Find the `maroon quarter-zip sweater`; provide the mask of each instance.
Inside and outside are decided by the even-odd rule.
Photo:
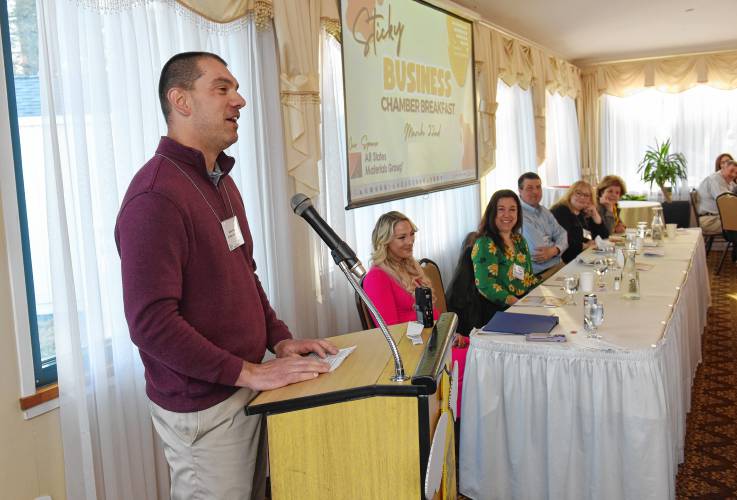
[[[233,167],[235,160],[222,152],[216,160],[224,174],[216,187],[209,178],[202,153],[162,136],[156,155],[135,175],[122,202],[115,230],[116,243],[121,259],[125,313],[132,340],[139,349],[145,370],[147,395],[153,402],[170,411],[189,412],[208,408],[228,398],[236,389],[233,385],[239,376],[243,360],[260,364],[266,349],[291,336],[289,330],[272,309],[255,272],[256,266],[252,256],[253,244],[240,194],[228,173]],[[230,252],[220,222],[234,215],[238,218],[245,242],[241,247]]]

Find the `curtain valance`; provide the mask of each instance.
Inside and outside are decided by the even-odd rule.
[[[538,165],[545,160],[545,91],[575,98],[579,96],[581,89],[580,70],[575,66],[540,49],[508,36],[477,21],[474,26],[474,35],[478,100],[478,140],[481,177],[495,168],[495,155],[496,143],[495,136],[496,90],[497,80],[500,79],[509,86],[518,85],[524,89],[532,89],[536,137],[536,154]]]
[[[582,166],[584,175],[593,178],[598,177],[600,165],[599,150],[599,127],[600,117],[599,98],[603,93],[621,97],[648,88],[655,88],[662,91],[675,93],[687,90],[699,84],[704,84],[718,89],[729,90],[737,88],[737,51],[715,53],[698,54],[614,63],[596,64],[581,69],[582,89],[582,106],[580,106],[580,128],[582,136]]]
[[[701,83],[720,89],[737,89],[737,51],[680,56],[625,62],[593,65],[582,69],[583,79],[593,79],[596,91],[600,95],[604,93],[620,97],[645,88],[654,87],[665,92],[681,92]]]
[[[222,33],[221,25],[227,25],[232,23],[238,25],[237,21],[244,21],[252,17],[258,30],[270,29],[272,23],[273,13],[272,0],[76,0],[77,4],[84,8],[105,13],[111,13],[135,7],[145,3],[164,2],[180,7],[180,13],[188,13],[197,24],[217,31]]]
[[[257,27],[261,27],[269,24],[273,15],[272,0],[176,0],[177,2],[193,11],[203,17],[211,21],[219,23],[228,23],[252,15],[255,17]]]

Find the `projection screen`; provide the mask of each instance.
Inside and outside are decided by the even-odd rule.
[[[348,178],[348,208],[469,184],[477,181],[477,166],[472,22],[416,0],[341,0],[343,66],[346,122],[346,143]]]

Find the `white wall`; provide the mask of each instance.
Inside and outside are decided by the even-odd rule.
[[[0,223],[0,497],[11,500],[32,499],[42,495],[51,495],[54,500],[66,499],[63,457],[58,409],[26,421],[19,406],[20,385],[14,328],[5,235],[4,229]],[[10,168],[10,164],[2,160],[2,168]],[[2,221],[2,206],[0,202],[0,221]]]

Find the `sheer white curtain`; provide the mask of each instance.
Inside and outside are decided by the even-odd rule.
[[[627,97],[601,96],[601,143],[602,175],[615,174],[624,178],[631,192],[650,193],[650,186],[642,181],[637,169],[647,147],[671,138],[671,152],[682,152],[687,160],[688,186],[696,186],[705,177],[713,172],[715,159],[721,152],[737,153],[737,90],[720,90],[705,86],[698,86],[684,92],[675,94],[648,89]],[[652,196],[660,196],[660,189],[653,185]]]
[[[282,171],[277,79],[273,33],[257,33],[252,23],[243,21],[219,28],[168,1],[119,3],[114,10],[98,11],[76,2],[62,0],[55,2],[38,2],[46,176],[54,317],[67,493],[69,499],[168,498],[168,471],[152,427],[144,391],[144,375],[138,354],[130,340],[122,309],[120,266],[113,236],[114,223],[122,197],[132,176],[153,153],[165,127],[157,97],[157,82],[161,66],[173,54],[187,50],[207,50],[223,56],[238,79],[249,106],[241,113],[240,141],[229,152],[238,158],[234,175],[246,202],[263,284],[272,297],[285,276],[275,270],[276,243],[288,230],[284,220],[288,213],[286,176]],[[293,325],[295,318],[292,298],[277,296],[277,308]]]
[[[575,101],[570,97],[557,94],[546,92],[546,159],[538,170],[544,186],[554,186],[569,185],[581,178],[580,141],[578,122]]]
[[[535,153],[535,134],[532,95],[530,90],[524,90],[517,85],[508,86],[502,80],[498,80],[497,88],[496,137],[496,167],[484,178],[482,200],[489,200],[492,194],[499,189],[510,189],[517,192],[517,179],[522,173],[530,171],[537,172]]]
[[[347,187],[345,153],[342,73],[340,45],[333,39],[324,34],[322,46],[322,106],[324,159],[320,168],[321,194],[316,204],[326,219],[357,253],[361,261],[368,267],[371,248],[371,233],[378,217],[387,211],[397,210],[407,215],[419,228],[414,250],[415,258],[427,257],[439,264],[446,287],[449,281],[460,251],[460,246],[465,235],[476,227],[480,218],[477,186],[468,186],[346,211]],[[330,334],[361,330],[354,302],[353,293],[339,269],[335,267],[325,247],[321,246],[318,270],[320,287],[318,291],[318,312],[323,320],[320,333]]]

